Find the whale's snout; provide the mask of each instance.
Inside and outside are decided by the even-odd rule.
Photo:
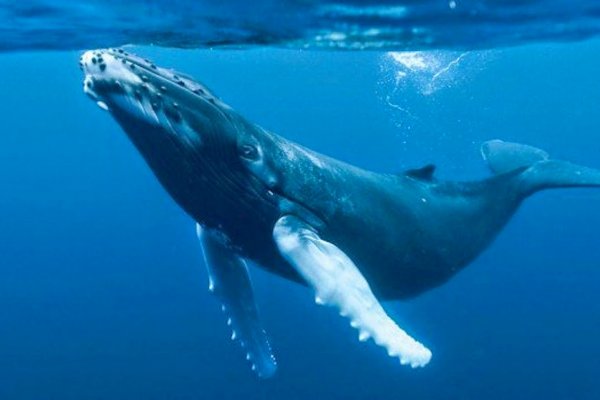
[[[102,108],[110,112],[121,125],[133,126],[142,124],[172,137],[176,137],[187,145],[200,143],[203,136],[213,131],[212,127],[216,121],[222,119],[229,108],[208,91],[206,87],[194,80],[169,69],[158,67],[150,61],[129,53],[123,49],[101,49],[86,51],[80,56],[79,65],[84,74],[83,91]]]
[[[84,92],[95,100],[112,94],[123,95],[135,98],[139,101],[146,100],[155,104],[156,108],[180,100],[202,100],[212,104],[217,104],[218,100],[204,86],[190,78],[182,76],[174,71],[158,67],[150,61],[131,54],[122,49],[102,49],[86,51],[81,55],[79,63],[81,68],[85,75],[84,82]]]
[[[102,109],[108,109],[108,103],[114,101],[116,96],[135,96],[136,91],[138,91],[143,83],[142,78],[134,72],[135,65],[127,62],[125,58],[127,53],[120,49],[116,50],[97,50],[87,51],[81,55],[79,63],[81,68],[85,75],[83,85],[84,92],[95,101]]]
[[[87,51],[82,54],[79,63],[84,74],[83,91],[102,108],[118,114],[145,120],[145,122],[170,128],[172,124],[181,122],[191,110],[201,113],[215,107],[225,107],[204,86],[189,78],[180,76],[174,71],[158,67],[150,61],[131,54],[122,49],[101,49]]]

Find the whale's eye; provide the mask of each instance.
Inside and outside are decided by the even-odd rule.
[[[240,155],[245,159],[252,161],[256,161],[259,157],[259,152],[256,146],[245,144],[240,146]]]

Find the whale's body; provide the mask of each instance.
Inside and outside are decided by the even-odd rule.
[[[114,110],[114,115],[175,201],[202,226],[219,230],[237,247],[240,254],[273,273],[298,281],[302,280],[280,254],[272,238],[273,225],[281,216],[281,204],[296,208],[319,226],[320,236],[335,244],[355,261],[375,292],[387,299],[411,297],[442,283],[467,264],[483,250],[513,213],[522,197],[515,193],[518,175],[511,173],[476,182],[439,182],[415,171],[396,175],[370,172],[319,154],[268,132],[248,122],[231,110],[227,110],[229,121],[221,126],[223,141],[242,135],[257,138],[265,152],[270,151],[273,184],[249,177],[237,154],[217,153],[218,144],[193,147],[184,146],[161,133],[159,128],[140,123],[136,116]],[[210,115],[214,122],[221,115]],[[194,117],[191,112],[187,118],[192,122]],[[238,163],[238,170],[231,167]]]
[[[445,282],[484,250],[507,222],[523,199],[540,189],[562,186],[600,186],[600,172],[549,159],[547,154],[532,147],[492,141],[483,146],[483,153],[495,174],[488,179],[471,182],[448,182],[436,180],[432,166],[397,174],[383,174],[367,171],[317,153],[269,132],[245,119],[215,97],[202,85],[188,78],[183,78],[120,50],[102,50],[83,54],[82,65],[86,73],[85,91],[108,110],[127,133],[164,187],[181,207],[198,222],[212,286],[223,302],[225,311],[233,314],[229,320],[254,366],[264,377],[274,372],[274,363],[266,337],[258,321],[243,260],[247,259],[275,274],[314,287],[318,301],[338,307],[361,332],[361,340],[372,337],[391,354],[414,366],[427,364],[430,356],[428,350],[408,336],[389,319],[374,297],[390,299],[411,297]]]

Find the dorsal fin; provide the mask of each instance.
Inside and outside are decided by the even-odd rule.
[[[409,177],[425,181],[432,181],[434,178],[434,174],[436,166],[432,164],[429,164],[420,168],[407,170],[405,173]]]

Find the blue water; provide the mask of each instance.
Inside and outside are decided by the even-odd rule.
[[[449,283],[410,301],[385,304],[397,321],[432,349],[434,357],[429,366],[416,370],[401,366],[372,343],[359,343],[353,330],[332,310],[315,306],[309,290],[251,268],[260,308],[280,365],[277,375],[269,381],[257,381],[234,344],[216,300],[208,294],[205,270],[191,220],[169,198],[116,123],[82,94],[77,52],[21,52],[0,54],[0,106],[2,118],[0,149],[0,399],[518,399],[598,399],[600,363],[600,241],[600,190],[556,190],[540,193],[527,201],[489,249]],[[482,178],[488,174],[478,151],[481,141],[498,138],[532,144],[547,150],[554,157],[600,168],[600,82],[600,40],[565,44],[548,43],[468,52],[461,50],[392,55],[381,52],[306,52],[262,47],[244,51],[134,48],[135,52],[199,78],[250,120],[318,151],[376,171],[397,171],[434,162],[442,179]]]

